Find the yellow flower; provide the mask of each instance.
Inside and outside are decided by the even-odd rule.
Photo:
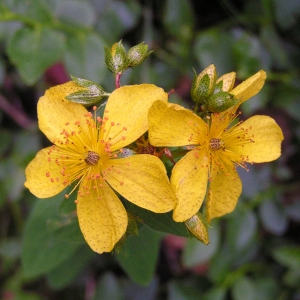
[[[149,136],[150,142],[153,146],[162,147],[188,146],[189,152],[172,168],[171,183],[174,188],[178,200],[173,213],[173,219],[178,222],[183,222],[197,214],[203,202],[209,185],[206,209],[206,215],[209,222],[213,218],[221,216],[230,212],[234,209],[243,188],[235,166],[246,168],[246,163],[258,163],[271,161],[276,159],[280,156],[283,137],[282,131],[273,119],[267,116],[254,116],[243,122],[235,123],[237,105],[222,113],[213,113],[207,123],[191,111],[175,104],[168,104],[161,101],[155,101],[149,111]],[[241,103],[258,92],[263,85],[266,76],[263,70],[256,74],[231,91]]]
[[[103,119],[94,115],[86,110],[83,106],[65,100],[65,96],[83,88],[78,88],[74,81],[48,89],[38,102],[38,110],[39,126],[42,131],[54,145],[41,150],[26,168],[26,179],[25,186],[36,196],[40,198],[50,197],[62,191],[67,186],[75,182],[74,190],[78,185],[77,212],[81,230],[87,242],[93,250],[99,253],[111,251],[115,245],[125,233],[128,221],[126,210],[112,188],[128,200],[141,207],[157,213],[163,213],[173,209],[176,198],[169,182],[163,163],[155,156],[144,154],[121,158],[116,152],[123,152],[122,148],[133,142],[148,129],[147,113],[150,106],[155,100],[160,99],[166,103],[167,95],[161,88],[148,84],[129,86],[125,86],[114,91],[109,97]]]

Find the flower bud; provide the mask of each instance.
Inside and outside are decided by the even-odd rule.
[[[189,231],[190,231],[193,236],[206,245],[209,244],[208,228],[207,230],[208,225],[207,222],[201,213],[198,213],[192,217],[186,221],[185,220],[185,225]]]
[[[126,52],[124,47],[121,41],[112,45],[111,49],[104,47],[105,53],[105,63],[107,67],[112,73],[116,74],[121,73],[121,74],[127,69],[128,65],[128,60]]]
[[[153,51],[149,51],[148,53],[148,45],[144,44],[144,42],[143,42],[139,44],[129,49],[129,50],[127,54],[128,60],[128,67],[135,67],[141,64]]]
[[[68,100],[75,103],[81,104],[85,106],[89,106],[97,104],[105,97],[109,96],[110,94],[105,92],[103,88],[99,85],[89,80],[84,79],[75,77],[71,75],[72,80],[78,85],[86,89],[80,90],[76,92],[72,93],[65,97]]]
[[[205,69],[197,76],[195,71],[194,70],[195,74],[192,84],[191,91],[191,96],[194,102],[199,103],[204,103],[206,100],[214,91],[216,79],[216,70],[215,65],[211,64]]]
[[[214,92],[215,94],[221,91],[226,92],[230,92],[233,88],[236,76],[236,74],[235,72],[232,72],[222,75],[216,82],[215,88]]]
[[[228,109],[237,103],[238,101],[233,95],[227,92],[222,91],[212,95],[206,102],[206,103],[201,106],[202,111],[207,112],[222,112]]]

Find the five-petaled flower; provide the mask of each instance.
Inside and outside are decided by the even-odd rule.
[[[113,189],[128,200],[141,207],[157,213],[168,212],[174,208],[176,197],[170,185],[163,163],[156,156],[145,154],[140,154],[127,157],[119,155],[123,148],[135,141],[148,129],[147,113],[149,108],[156,99],[167,103],[167,95],[161,88],[148,84],[129,86],[125,86],[114,91],[110,96],[107,103],[103,119],[89,112],[82,105],[66,101],[66,96],[81,89],[73,81],[48,89],[38,102],[38,110],[39,126],[42,131],[54,145],[39,151],[26,169],[26,179],[25,186],[35,195],[40,198],[47,198],[59,193],[66,187],[74,183],[74,188],[79,187],[76,203],[80,228],[87,242],[93,250],[99,253],[111,251],[115,245],[125,233],[128,221],[126,210]]]
[[[276,159],[280,156],[283,137],[282,131],[273,119],[267,116],[256,115],[243,122],[237,122],[237,109],[240,104],[257,93],[263,86],[266,76],[264,71],[260,71],[229,92],[239,100],[238,104],[224,112],[212,114],[207,123],[191,111],[175,104],[170,104],[160,101],[155,101],[149,111],[149,136],[150,142],[153,146],[162,147],[188,146],[189,152],[181,159],[177,163],[172,171],[171,182],[178,200],[173,213],[173,219],[178,222],[183,222],[197,214],[207,193],[206,214],[208,220],[231,212],[235,207],[242,190],[242,184],[235,166],[246,168],[246,163],[258,163],[271,161]]]

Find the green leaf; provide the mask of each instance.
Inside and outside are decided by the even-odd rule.
[[[202,68],[206,67],[208,63],[215,63],[218,74],[223,74],[227,72],[231,72],[234,68],[234,59],[232,53],[232,45],[234,41],[232,35],[226,32],[219,30],[211,29],[211,30],[201,33],[196,37],[194,51],[195,56],[198,62]],[[222,49],[222,55],[220,55],[220,49]]]
[[[183,251],[183,264],[188,267],[194,267],[198,265],[208,261],[216,252],[219,246],[220,238],[219,226],[214,225],[213,228],[209,228],[209,230],[210,244],[206,245],[205,245],[197,240],[198,239],[192,238],[188,239],[187,243]]]
[[[59,216],[58,212],[60,204],[63,198],[62,193],[56,196],[48,199],[38,200],[35,205],[30,215],[25,228],[24,235],[24,239],[22,253],[22,260],[25,276],[32,277],[46,273],[54,269],[71,256],[78,248],[80,244],[72,243],[57,238],[47,229],[47,221],[52,218],[56,218]]]
[[[153,230],[146,226],[143,226],[139,232],[139,236],[130,236],[126,241],[124,245],[120,254],[116,255],[116,257],[119,262],[128,275],[137,283],[141,285],[146,285],[152,280],[156,266],[157,258],[158,257],[160,241],[162,237],[162,234]]]
[[[46,69],[59,60],[64,50],[64,38],[62,34],[54,30],[44,27],[43,28],[37,27],[35,28],[23,28],[17,31],[11,40],[8,46],[8,55],[17,68],[23,81],[27,84],[30,85],[36,82]]]
[[[91,27],[95,24],[97,17],[94,8],[90,2],[91,1],[71,0],[66,0],[62,1],[55,1],[55,16],[63,22],[72,25],[82,26],[87,27]]]
[[[159,231],[181,236],[189,237],[190,235],[188,231],[183,222],[178,223],[178,222],[173,221],[172,214],[172,212],[165,213],[161,214],[154,213],[148,210],[139,207],[133,204],[128,202],[128,210],[134,215],[142,219],[144,223],[153,229]]]
[[[187,0],[167,0],[166,5],[164,10],[163,19],[164,24],[168,32],[180,39],[188,40],[192,37],[195,17],[193,13],[194,12],[191,1]]]
[[[273,251],[273,257],[280,263],[288,267],[293,269],[300,268],[300,247],[298,246],[284,246],[280,248]]]
[[[65,52],[64,61],[66,65],[68,72],[73,75],[77,77],[84,78],[91,80],[95,82],[99,82],[103,77],[105,73],[106,69],[104,62],[104,48],[105,44],[101,37],[93,33],[89,34],[84,33],[86,34],[81,34],[69,36],[67,40],[67,51]]]
[[[97,0],[98,4],[100,8],[99,11],[97,23],[97,27],[101,35],[108,41],[112,44],[119,40],[122,35],[127,31],[133,28],[138,22],[142,12],[140,3],[135,0],[123,1]]]
[[[53,270],[48,273],[47,276],[48,281],[51,287],[55,289],[61,289],[68,285],[78,276],[80,272],[86,265],[89,261],[95,254],[88,246],[82,246],[71,256],[65,261]]]
[[[44,0],[34,0],[18,1],[14,1],[4,0],[6,6],[8,10],[19,15],[27,18],[34,21],[43,23],[47,23],[51,22],[54,18],[49,4],[50,1]]]
[[[286,212],[273,201],[269,200],[266,200],[262,202],[262,203],[259,207],[260,219],[261,217],[262,224],[266,230],[276,235],[282,235],[287,230],[288,224],[288,220]]]
[[[256,298],[256,288],[253,282],[249,278],[245,277],[243,278],[241,278],[235,282],[233,286],[232,293],[233,300],[242,300],[240,299],[247,300],[255,300],[259,298]]]

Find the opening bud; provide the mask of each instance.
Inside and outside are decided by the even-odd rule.
[[[81,104],[85,106],[89,106],[98,104],[103,98],[108,96],[111,94],[106,92],[105,92],[103,88],[99,85],[89,80],[84,79],[75,77],[71,75],[72,80],[78,85],[86,89],[80,90],[69,95],[65,97],[68,100],[75,103]]]
[[[105,63],[108,69],[114,74],[119,74],[117,73],[123,74],[124,72],[128,67],[128,60],[126,52],[121,40],[119,42],[112,45],[111,49],[104,47],[105,53]]]
[[[221,91],[226,92],[230,92],[233,88],[235,82],[236,74],[235,72],[231,72],[223,75],[219,78],[217,79],[215,87],[214,93],[217,93]]]
[[[208,225],[207,221],[206,220],[200,212],[198,213],[186,221],[184,222],[186,227],[193,236],[200,241],[205,244],[209,244]]]
[[[216,80],[216,70],[215,65],[211,64],[205,69],[197,76],[195,70],[194,71],[195,75],[192,83],[191,92],[191,96],[194,102],[201,104],[205,102],[214,91]]]

